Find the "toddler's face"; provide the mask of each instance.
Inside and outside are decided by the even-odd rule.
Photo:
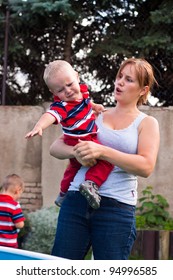
[[[52,85],[51,92],[61,100],[66,102],[71,101],[77,100],[82,98],[82,95],[80,91],[79,80],[77,73],[73,70],[69,71],[69,70],[65,71],[60,71],[51,79]]]

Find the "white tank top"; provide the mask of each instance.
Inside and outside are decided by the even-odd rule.
[[[98,133],[98,139],[102,144],[118,150],[126,153],[133,154],[137,154],[138,136],[138,127],[141,122],[147,115],[141,111],[138,116],[127,128],[120,130],[114,130],[109,128],[104,125],[103,120],[103,116],[104,115],[100,114],[96,121],[99,130]],[[99,195],[112,198],[119,200],[118,201],[132,205],[136,205],[137,201],[137,175],[130,174],[120,168],[115,166],[105,182],[102,185],[99,189]],[[85,180],[85,173],[88,168],[84,167],[81,167],[70,186],[69,190],[78,190],[80,183]]]

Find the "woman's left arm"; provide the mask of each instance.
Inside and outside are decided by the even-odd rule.
[[[80,141],[74,148],[76,153],[84,160],[88,160],[92,158],[105,160],[116,166],[117,166],[129,173],[135,174],[142,177],[148,177],[152,172],[155,166],[157,158],[159,148],[160,138],[159,127],[158,123],[156,119],[148,115],[141,123],[139,127],[138,149],[137,154],[128,154],[103,145],[99,144],[89,141]]]

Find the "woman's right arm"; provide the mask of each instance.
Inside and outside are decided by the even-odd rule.
[[[50,147],[50,155],[56,158],[61,159],[67,159],[74,158],[76,156],[76,152],[74,150],[73,146],[70,146],[65,144],[63,139],[63,135],[61,136],[55,140],[51,146]]]
[[[84,166],[90,167],[96,164],[96,159],[84,160],[83,161],[78,153],[78,156],[75,150],[74,152],[74,147],[72,146],[70,146],[64,143],[63,135],[62,135],[54,141],[52,145],[50,147],[50,155],[56,158],[61,159],[65,159],[76,158],[79,163]]]

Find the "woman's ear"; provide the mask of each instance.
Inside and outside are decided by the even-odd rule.
[[[144,86],[140,93],[140,97],[141,96],[148,94],[149,90],[149,86]]]

